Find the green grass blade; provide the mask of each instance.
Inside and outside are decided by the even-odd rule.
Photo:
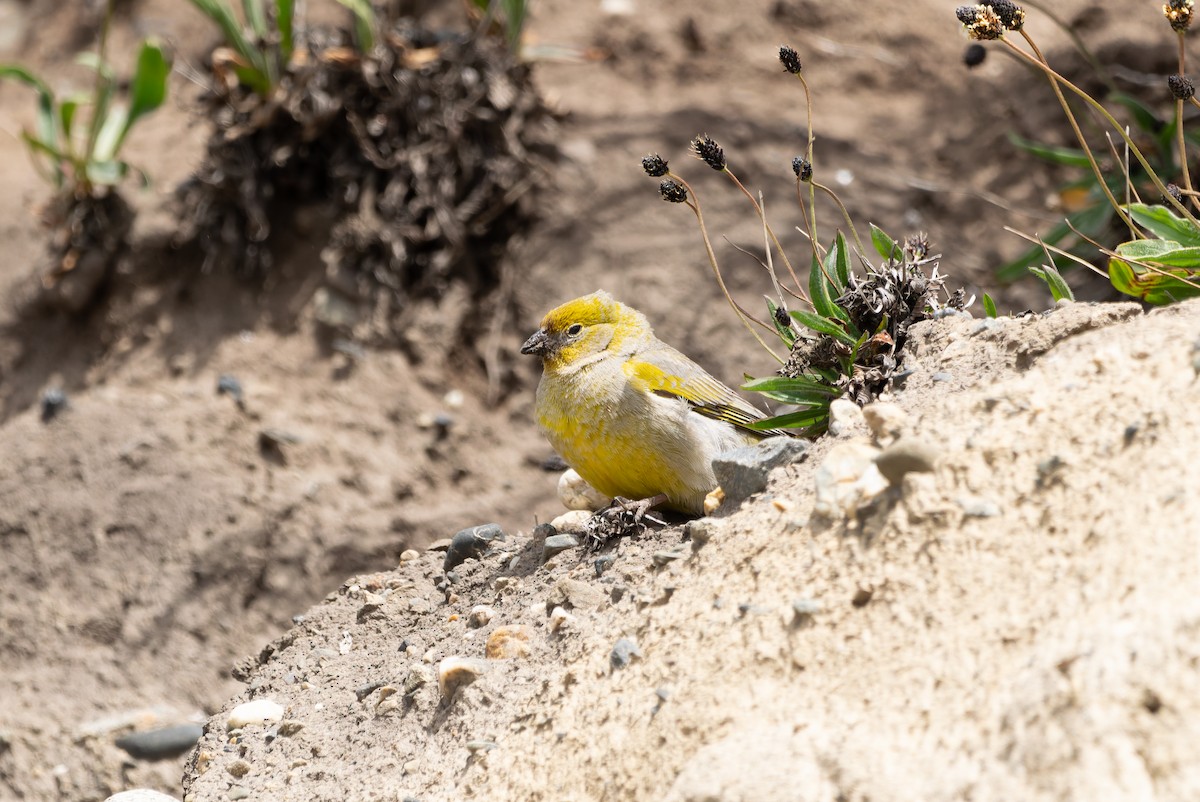
[[[1025,139],[1014,133],[1010,132],[1007,137],[1013,145],[1049,163],[1067,166],[1090,169],[1091,164],[1085,152],[1081,149],[1044,145]]]
[[[354,14],[356,37],[360,50],[364,52],[369,52],[374,48],[375,38],[376,17],[369,0],[337,0],[340,4],[349,9]]]
[[[852,345],[856,342],[855,338],[846,331],[838,322],[807,311],[793,311],[789,313],[798,323],[815,332],[830,336],[848,345]]]
[[[1049,289],[1053,298],[1056,302],[1065,299],[1074,301],[1073,293],[1058,270],[1053,265],[1044,265],[1039,267],[1029,267],[1030,272],[1044,282]]]
[[[281,68],[289,64],[294,48],[294,24],[295,0],[276,0],[276,23],[280,34]]]
[[[870,234],[872,243],[876,250],[883,259],[888,260],[898,259],[902,258],[902,251],[894,240],[885,232],[873,223],[870,226]]]
[[[989,318],[997,318],[998,314],[997,308],[994,299],[989,294],[985,293],[983,295],[983,304],[986,316]]]
[[[259,39],[265,39],[268,34],[268,30],[264,0],[242,0],[242,5],[245,18],[251,29]]]

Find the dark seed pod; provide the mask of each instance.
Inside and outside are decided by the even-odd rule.
[[[963,54],[963,62],[969,68],[973,68],[979,66],[985,61],[987,54],[987,49],[981,44],[977,42],[972,42],[965,50]]]
[[[677,203],[687,202],[688,198],[688,194],[686,188],[677,181],[670,179],[664,179],[660,184],[659,188],[662,198],[668,202]]]
[[[779,50],[779,59],[785,70],[790,73],[797,74],[801,73],[802,66],[797,51],[793,48],[784,44]]]
[[[792,164],[793,171],[800,180],[807,183],[812,180],[813,174],[813,169],[812,165],[807,159],[798,156],[793,159]]]
[[[723,150],[716,141],[706,135],[695,137],[690,144],[692,153],[713,169],[720,171],[726,168],[726,160]]]
[[[647,175],[651,177],[660,177],[665,175],[668,171],[668,163],[657,154],[652,154],[642,158],[642,166]]]
[[[1178,100],[1190,100],[1195,94],[1195,87],[1193,82],[1186,75],[1180,74],[1174,74],[1168,77],[1168,86],[1173,96]]]

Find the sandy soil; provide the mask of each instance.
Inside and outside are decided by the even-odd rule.
[[[798,47],[817,98],[818,168],[840,175],[851,212],[895,232],[928,229],[952,279],[1015,310],[1049,306],[1036,284],[995,288],[990,269],[1023,247],[1002,226],[1039,230],[1057,219],[1046,201],[1062,177],[1011,151],[1004,134],[1067,141],[1048,90],[1006,58],[967,73],[952,9],[939,2],[839,4],[750,0],[733,16],[716,0],[608,14],[598,4],[543,0],[530,23],[537,43],[596,47],[604,61],[538,64],[537,82],[562,112],[565,161],[547,191],[542,224],[514,253],[521,315],[486,343],[445,343],[435,327],[402,351],[373,350],[350,368],[316,338],[312,304],[322,244],[298,229],[279,253],[280,280],[257,292],[220,273],[197,281],[195,255],[163,249],[176,226],[169,197],[200,159],[207,128],[194,112],[195,87],[177,73],[170,105],[137,131],[130,150],[155,183],[131,198],[138,210],[134,246],[108,299],[84,319],[0,317],[0,798],[93,800],[134,785],[182,794],[183,759],[134,761],[113,744],[126,731],[214,715],[242,690],[229,668],[282,635],[293,645],[254,674],[255,695],[283,694],[306,729],[294,740],[247,737],[248,787],[297,779],[297,798],[320,798],[315,772],[359,783],[342,759],[399,767],[386,789],[428,797],[701,799],[708,767],[729,768],[726,799],[774,796],[739,785],[745,743],[767,786],[782,759],[853,800],[911,786],[914,798],[1081,798],[1116,765],[1130,798],[1188,798],[1188,716],[1196,679],[1185,648],[1195,547],[1184,527],[1190,502],[1168,484],[1185,476],[1191,431],[1179,412],[1191,382],[1192,307],[1115,325],[1111,311],[1062,312],[971,335],[968,321],[931,326],[925,359],[957,378],[923,388],[918,373],[900,399],[918,432],[945,454],[935,478],[897,494],[869,538],[807,523],[813,467],[835,443],[825,443],[776,486],[786,514],[762,502],[720,523],[718,539],[685,563],[647,573],[648,555],[680,540],[674,529],[629,546],[613,584],[589,578],[590,563],[516,572],[525,585],[496,602],[497,560],[464,567],[465,587],[450,606],[431,587],[439,556],[427,556],[391,575],[401,553],[486,520],[503,525],[514,556],[536,548],[526,533],[560,511],[530,413],[536,370],[515,349],[548,305],[602,286],[647,312],[660,334],[730,381],[771,367],[738,331],[707,275],[698,235],[686,210],[663,204],[637,161],[657,150],[696,179],[731,285],[748,306],[767,289],[760,267],[734,247],[757,248],[762,234],[740,198],[684,153],[690,136],[712,134],[785,232],[796,222],[789,164],[805,142],[802,93],[773,60],[779,42]],[[454,706],[441,706],[427,688],[408,711],[381,712],[352,690],[374,681],[402,683],[413,659],[396,648],[410,634],[438,656],[482,647],[451,615],[483,601],[536,630],[532,657],[493,671]],[[18,299],[35,281],[43,246],[34,210],[47,196],[15,135],[33,114],[27,91],[0,84],[1,294]],[[61,87],[84,80],[72,57],[88,45],[98,17],[87,5],[0,2],[27,34],[0,55],[36,65]],[[1164,37],[1154,13],[1128,19],[1115,4],[1062,3],[1101,52],[1132,70],[1154,70]],[[197,68],[213,34],[185,3],[140,0],[116,21],[115,53],[150,32],[174,41],[181,63]],[[596,612],[576,609],[577,631],[547,639],[544,609],[550,586],[568,574],[608,593],[619,583],[630,592]],[[194,799],[223,798],[233,780],[218,726],[205,739],[209,771],[188,774]],[[610,676],[607,655],[617,636],[636,635],[645,659]],[[362,588],[381,588],[400,582],[379,616],[358,621]],[[793,598],[819,598],[827,611],[802,629],[789,623]],[[68,411],[43,424],[37,401],[52,386],[68,393]],[[964,518],[962,493],[993,500],[1000,517]],[[235,375],[246,391],[245,410],[215,391],[220,375]],[[1097,332],[1041,351],[1075,331],[1072,315],[1101,315]],[[290,750],[320,745],[326,762],[294,768]],[[264,430],[295,437],[279,455],[259,447]],[[1034,17],[1039,39],[1054,53],[1066,40]],[[465,742],[498,742],[502,748],[468,758]],[[1054,477],[1039,484],[1038,465],[1054,457]],[[863,607],[846,604],[863,587],[876,591]]]

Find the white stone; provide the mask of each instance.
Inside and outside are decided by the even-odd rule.
[[[591,512],[584,510],[573,510],[556,517],[550,523],[559,533],[570,534],[584,534],[586,530],[586,525],[592,516]]]
[[[234,708],[229,714],[227,720],[227,729],[239,729],[251,724],[271,723],[281,721],[284,716],[284,706],[272,700],[263,698],[243,703]]]
[[[104,802],[178,802],[177,798],[151,789],[131,789],[109,796]]]
[[[864,412],[856,402],[844,398],[839,398],[831,402],[830,407],[828,428],[831,435],[838,436],[853,432],[853,430],[862,426],[864,422]]]
[[[568,469],[561,475],[557,487],[558,497],[565,507],[569,510],[595,511],[608,505],[611,501],[610,497],[605,496],[590,485],[574,469]]]
[[[874,461],[881,450],[862,441],[840,444],[829,452],[815,474],[816,496],[814,512],[829,517],[851,516],[856,510],[883,492],[888,486],[887,480],[880,472]]]
[[[878,444],[885,444],[893,440],[903,432],[907,425],[908,413],[896,404],[885,402],[876,402],[865,407],[862,411],[863,416]]]

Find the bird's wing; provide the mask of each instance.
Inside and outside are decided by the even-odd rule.
[[[684,399],[697,414],[730,423],[739,428],[764,436],[787,433],[780,431],[766,431],[752,428],[751,424],[765,419],[764,413],[746,401],[683,354],[665,344],[641,351],[627,360],[624,366],[625,375],[635,388],[663,396]]]

